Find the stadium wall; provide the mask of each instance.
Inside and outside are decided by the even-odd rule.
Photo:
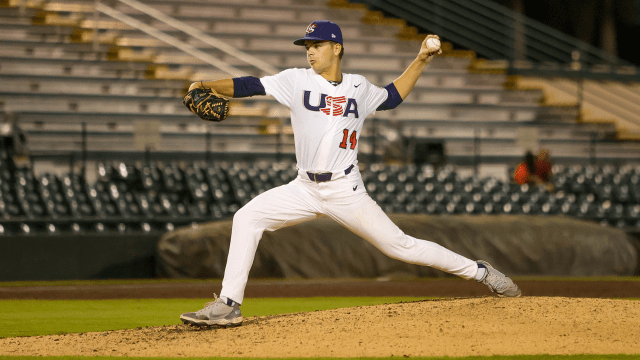
[[[472,259],[485,259],[510,275],[567,276],[630,276],[639,274],[640,243],[637,237],[614,228],[565,217],[525,216],[442,216],[391,214],[392,220],[409,235],[431,240]],[[232,220],[224,220],[180,228],[172,232],[136,233],[79,234],[0,236],[0,281],[62,280],[171,277],[176,278],[221,278],[226,264]],[[272,232],[265,232],[254,261],[250,278],[369,278],[395,276],[410,277],[439,277],[448,275],[440,271],[391,259],[365,241],[330,219],[323,218]]]
[[[495,216],[473,215],[440,216],[417,214],[391,214],[391,219],[407,234],[420,239],[428,239],[471,259],[484,259],[509,275],[528,276],[631,276],[638,273],[638,251],[633,245],[634,240],[622,230],[587,221],[560,216],[502,215]],[[366,241],[329,218],[321,218],[272,232],[264,232],[249,276],[255,278],[374,278],[394,276],[413,277],[431,277],[450,276],[444,272],[427,267],[409,264],[388,257]],[[158,245],[158,268],[163,276],[179,278],[218,278],[223,276],[227,257],[232,223],[230,219],[200,225],[196,228],[182,228],[164,235]]]
[[[140,278],[151,278],[155,276],[156,248],[161,233],[141,234],[88,234],[82,235],[64,234],[58,235],[0,236],[0,281],[63,280],[89,279]]]

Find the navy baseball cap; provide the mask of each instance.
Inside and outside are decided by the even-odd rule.
[[[305,36],[302,38],[295,41],[294,42],[295,45],[305,45],[305,40],[318,40],[333,41],[343,45],[342,35],[340,27],[336,24],[330,21],[326,20],[313,21],[307,28]]]

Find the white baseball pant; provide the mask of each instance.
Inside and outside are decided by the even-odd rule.
[[[222,285],[221,295],[241,304],[243,300],[249,273],[260,240],[264,231],[274,231],[278,229],[311,220],[323,215],[329,216],[356,234],[365,239],[389,257],[409,263],[432,267],[468,279],[474,279],[478,268],[476,262],[453,252],[433,242],[417,239],[406,234],[396,225],[389,218],[380,207],[367,193],[357,166],[350,174],[334,177],[330,181],[322,182],[311,181],[306,173],[300,171],[298,177],[288,184],[277,187],[265,192],[251,200],[234,215],[229,253]]]

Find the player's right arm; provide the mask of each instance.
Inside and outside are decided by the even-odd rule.
[[[249,76],[241,77],[209,81],[198,81],[191,84],[188,91],[190,91],[196,88],[208,88],[212,89],[222,96],[239,98],[257,95],[265,95],[265,90],[259,78]]]
[[[429,47],[428,42],[429,38],[439,39],[438,35],[428,35],[423,42],[419,53],[415,60],[412,62],[402,75],[393,82],[399,94],[404,101],[414,87],[417,81],[424,69],[430,62],[436,54],[441,54],[442,52],[441,47]]]
[[[196,88],[211,88],[219,94],[223,96],[229,97],[233,97],[234,93],[234,84],[233,79],[226,79],[211,81],[198,81],[191,84],[188,91],[190,91]]]
[[[198,81],[191,84],[189,91],[198,88],[210,88],[214,90],[219,94],[226,97],[241,98],[259,95],[271,95],[279,102],[290,107],[293,96],[293,92],[296,87],[296,80],[299,73],[305,70],[295,69],[288,69],[274,75],[260,78],[249,76],[210,81]]]
[[[402,103],[413,89],[422,72],[436,54],[441,54],[442,52],[441,47],[429,47],[428,42],[429,38],[439,39],[438,35],[428,35],[422,43],[420,52],[416,58],[404,72],[401,76],[385,87],[389,96],[387,98],[376,110],[390,110],[395,108]]]

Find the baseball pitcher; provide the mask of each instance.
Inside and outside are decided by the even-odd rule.
[[[397,227],[367,193],[357,165],[357,155],[361,131],[365,118],[376,111],[393,109],[402,103],[411,91],[422,72],[436,54],[441,54],[439,38],[435,35],[428,35],[422,44],[418,55],[401,76],[383,88],[374,85],[361,75],[341,73],[341,60],[344,52],[342,34],[338,24],[323,20],[313,22],[307,27],[305,36],[293,42],[306,48],[309,69],[287,69],[275,75],[258,78],[249,76],[222,80],[197,82],[192,85],[184,103],[197,114],[201,115],[189,101],[198,92],[206,91],[226,97],[242,98],[257,95],[270,95],[289,108],[294,135],[298,175],[292,182],[272,189],[254,198],[234,215],[230,247],[220,296],[198,311],[180,315],[184,323],[200,326],[219,325],[229,326],[240,325],[243,320],[240,310],[249,273],[260,240],[264,231],[272,231],[323,216],[328,216],[368,241],[390,257],[414,264],[432,267],[461,277],[484,283],[498,296],[517,297],[522,293],[514,282],[484,261],[473,261],[432,242],[411,237]],[[228,106],[212,106],[201,104],[202,109],[222,108],[224,112]]]

